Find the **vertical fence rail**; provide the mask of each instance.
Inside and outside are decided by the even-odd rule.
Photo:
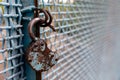
[[[34,0],[21,0],[22,4],[22,7],[21,12],[23,17],[22,17],[23,31],[24,36],[23,39],[24,50],[26,50],[26,49],[31,41],[31,40],[28,33],[28,24],[30,21],[30,20],[34,18],[34,13],[33,9],[35,8],[34,4]],[[32,69],[26,61],[24,57],[25,67],[24,65],[25,70],[24,68],[25,72],[25,74],[27,78],[27,80],[32,80],[36,79],[36,75],[34,70],[32,70]]]

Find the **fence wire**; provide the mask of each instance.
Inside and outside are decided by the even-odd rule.
[[[106,10],[106,4],[105,0],[39,0],[39,6],[40,8],[44,8],[50,11],[54,19],[52,25],[54,25],[56,30],[58,31],[54,32],[48,28],[41,28],[40,30],[41,38],[45,38],[47,42],[49,47],[53,50],[57,50],[58,53],[60,58],[57,65],[56,65],[48,71],[47,72],[43,72],[42,77],[43,75],[43,80],[99,80],[98,77],[100,70],[101,59],[102,49],[103,45],[102,44],[104,32],[104,26]],[[1,31],[0,36],[1,47],[0,52],[0,76],[1,80],[5,79],[6,80],[24,80],[25,78],[24,74],[22,57],[23,53],[22,48],[23,47],[22,42],[22,38],[25,34],[25,36],[23,43],[25,43],[28,41],[27,39],[29,35],[24,30],[23,34],[21,30],[22,29],[22,25],[26,25],[33,17],[33,13],[28,12],[34,8],[33,4],[34,4],[33,0],[29,0],[29,4],[27,0],[4,0],[4,1],[0,3],[4,8],[4,12],[3,16],[4,22],[5,23],[0,26]],[[21,20],[21,18],[23,19],[24,23],[20,24]],[[21,12],[23,13],[23,17],[21,16]],[[25,29],[28,26],[24,26]],[[22,4],[19,2],[22,1]],[[22,7],[22,10],[19,9]],[[24,46],[27,47],[27,45]],[[29,74],[32,75],[34,74]]]
[[[40,0],[39,3],[39,7],[42,8],[48,9],[52,14],[54,19],[53,24],[55,27],[57,31],[56,33],[52,32],[53,31],[48,29],[50,28],[41,29],[41,37],[46,39],[49,45],[49,49],[50,48],[53,50],[57,50],[58,54],[60,55],[60,59],[58,62],[58,64],[48,71],[43,73],[43,80],[99,80],[98,77],[100,68],[102,52],[102,48],[103,46],[101,41],[103,41],[104,29],[104,24],[105,20],[106,10],[105,5],[106,7],[106,2],[103,0],[47,0],[49,1],[44,0]]]
[[[24,34],[22,34],[22,29],[21,31],[22,25],[20,24],[22,16],[21,13],[20,9],[22,6],[20,2],[20,0],[4,0],[1,2],[0,3],[1,8],[3,9],[1,10],[3,14],[2,14],[0,18],[1,18],[2,22],[1,20],[0,31],[0,80],[24,80],[24,74],[22,57],[23,53],[22,46],[23,48],[22,42],[22,38]]]

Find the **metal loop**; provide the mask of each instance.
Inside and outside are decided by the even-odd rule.
[[[48,19],[48,15],[49,16],[47,12],[45,11],[47,10],[35,8],[34,10],[37,12],[34,14],[34,17],[38,17],[39,15],[39,13],[44,13],[45,17],[44,21],[46,21],[43,23],[46,23]]]
[[[39,24],[41,24],[45,22],[43,19],[37,18],[35,18],[31,20],[28,25],[28,30],[30,37],[33,41],[36,41],[37,38],[35,36],[33,32],[33,26],[39,22]]]
[[[39,10],[41,14],[43,12],[45,15],[45,19],[40,19],[42,18],[37,17],[33,19],[32,19],[28,25],[28,29],[30,37],[33,41],[36,41],[38,39],[34,34],[32,30],[34,29],[32,29],[33,27],[34,26],[37,24],[38,28],[40,26],[41,27],[45,27],[49,26],[53,31],[55,31],[54,27],[51,25],[53,17],[52,19],[52,17],[50,13],[49,12],[49,11],[41,9],[37,9],[36,7],[37,11]],[[48,22],[48,18],[49,16],[49,20]],[[39,34],[39,33],[38,32],[38,34]]]
[[[47,19],[46,22],[44,24],[40,24],[41,27],[45,27],[49,26],[53,31],[56,31],[54,27],[54,26],[51,25],[53,18],[49,11],[47,10],[45,10],[47,13],[49,17],[49,22]]]
[[[47,10],[45,10],[47,13],[49,17],[49,22],[47,19],[45,23],[46,24],[41,24],[42,28],[43,27],[49,26],[52,22],[53,19],[49,11]]]

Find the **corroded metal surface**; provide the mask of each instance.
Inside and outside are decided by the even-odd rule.
[[[36,71],[47,71],[48,70],[57,63],[58,58],[57,57],[57,53],[54,52],[50,50],[47,46],[47,44],[44,40],[40,39],[41,40],[38,40],[34,42],[32,42],[29,46],[27,50],[27,55],[26,53],[27,59],[32,68]]]
[[[43,11],[44,11],[45,17],[45,19],[42,19],[38,17],[40,16],[36,17],[29,22],[28,27],[29,34],[32,40],[32,41],[28,47],[28,49],[26,51],[27,60],[28,62],[35,71],[39,71],[43,72],[41,71],[46,71],[48,70],[57,63],[58,60],[56,52],[54,52],[48,48],[47,44],[45,40],[38,38],[40,37],[35,36],[32,30],[34,29],[32,28],[41,27],[45,27],[50,26],[52,21],[52,17],[50,13],[49,12],[49,11],[41,9],[38,10]],[[35,25],[37,24],[37,26],[33,26]],[[55,30],[54,28],[53,26],[53,30]]]

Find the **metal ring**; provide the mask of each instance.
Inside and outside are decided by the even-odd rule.
[[[45,16],[44,23],[46,23],[48,19],[48,13],[45,11],[47,10],[35,8],[34,10],[39,11],[39,13],[44,13]],[[36,13],[38,13],[37,11]]]
[[[48,10],[45,10],[47,13],[49,17],[49,21],[47,20],[46,19],[45,24],[41,24],[41,27],[45,27],[49,26],[52,22],[53,18]],[[48,21],[48,22],[47,23],[47,21]]]
[[[49,26],[53,31],[56,31],[54,27],[51,25],[53,18],[48,10],[45,10],[49,16],[49,21],[47,22],[46,20],[45,24],[40,24],[41,27],[45,27]]]

